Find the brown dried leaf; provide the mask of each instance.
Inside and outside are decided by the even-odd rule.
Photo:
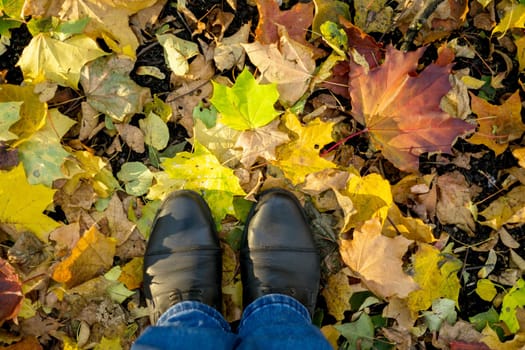
[[[0,258],[0,326],[5,322],[3,321],[14,319],[16,323],[16,318],[20,310],[24,296],[22,292],[22,284],[14,268],[4,259]]]

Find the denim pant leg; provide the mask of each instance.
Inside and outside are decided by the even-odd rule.
[[[316,350],[333,349],[317,327],[312,324],[310,316],[306,308],[294,298],[280,294],[270,294],[259,298],[253,302],[245,309],[238,329],[239,343],[236,349],[245,350],[253,350],[257,349],[272,350],[285,350],[289,349],[312,350]]]
[[[220,350],[230,350],[234,348],[237,336],[232,333],[229,325],[219,312],[212,307],[196,301],[184,301],[174,305],[165,312],[159,319],[155,326],[148,327],[132,346],[131,350],[182,349],[192,349],[205,350],[209,349]]]

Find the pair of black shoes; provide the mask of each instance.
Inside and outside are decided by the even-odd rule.
[[[193,191],[182,190],[173,193],[164,201],[154,222],[144,259],[144,288],[146,299],[149,305],[152,324],[156,323],[161,314],[177,302],[189,300],[199,301],[215,308],[220,311],[222,307],[221,291],[222,255],[214,223],[209,208],[200,195]],[[243,288],[243,303],[245,307],[260,296],[275,293],[285,294],[295,298],[303,304],[312,315],[314,310],[319,287],[320,271],[319,258],[310,228],[302,208],[297,200],[290,192],[279,189],[272,189],[261,194],[252,209],[247,219],[242,241],[240,256],[241,277]]]

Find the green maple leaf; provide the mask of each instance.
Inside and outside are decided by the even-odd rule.
[[[24,164],[24,168],[27,174],[27,179],[30,184],[43,184],[51,188],[54,180],[65,177],[61,169],[62,164],[70,154],[63,148],[60,142],[62,137],[76,122],[60,113],[58,109],[49,110],[49,113],[45,126],[34,134],[26,141],[19,146],[20,158]]]
[[[246,68],[237,78],[235,83],[231,88],[212,81],[214,88],[213,96],[210,101],[220,113],[220,122],[225,125],[233,129],[242,131],[257,128],[266,125],[276,118],[281,113],[275,109],[274,104],[278,100],[279,96],[276,84],[268,84],[262,85],[258,84],[252,74]]]
[[[216,221],[219,222],[228,214],[235,215],[233,204],[233,196],[246,194],[240,186],[238,178],[234,175],[233,170],[222,165],[212,153],[197,141],[194,141],[194,153],[186,152],[177,153],[175,157],[164,160],[162,164],[165,173],[155,174],[156,183],[150,190],[148,198],[152,199],[163,198],[170,192],[174,190],[185,189],[198,191],[203,193],[204,198],[208,204]]]

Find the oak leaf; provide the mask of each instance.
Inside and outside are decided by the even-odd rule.
[[[429,244],[421,243],[418,250],[413,258],[414,274],[414,279],[419,286],[418,290],[411,292],[408,296],[408,305],[414,318],[419,311],[427,310],[435,299],[444,298],[454,300],[458,306],[459,291],[461,287],[457,274],[461,270],[462,262],[453,257],[444,255],[436,248]]]
[[[284,27],[278,25],[279,42],[266,45],[256,42],[249,44],[241,44],[251,61],[261,72],[263,80],[277,84],[280,99],[285,105],[290,106],[294,104],[307,91],[311,79],[316,67],[312,49],[290,38]]]
[[[76,286],[100,274],[105,270],[112,266],[114,257],[116,250],[116,240],[113,238],[109,238],[100,233],[95,226],[92,226],[79,240],[68,257],[57,265],[53,272],[52,277],[55,281],[63,283],[69,288]]]
[[[349,267],[361,277],[364,284],[375,294],[383,298],[398,297],[402,298],[406,297],[418,287],[412,278],[403,271],[403,257],[412,241],[400,236],[393,238],[386,237],[381,234],[382,225],[379,218],[372,218],[354,231],[353,240],[342,240],[340,244],[340,252],[344,262]]]
[[[481,98],[471,94],[471,106],[472,110],[478,117],[479,128],[468,141],[472,143],[485,145],[494,151],[497,156],[506,150],[509,142],[520,138],[525,130],[525,125],[521,120],[521,101],[518,90],[501,105],[494,105]]]
[[[42,241],[47,242],[48,236],[51,231],[60,225],[42,212],[53,202],[53,196],[55,191],[43,185],[32,185],[28,183],[23,167],[20,165],[10,171],[0,171],[0,203],[0,222],[14,225],[16,229],[21,231],[25,229],[31,231]]]
[[[277,151],[277,161],[273,161],[295,185],[301,183],[305,180],[306,175],[320,171],[329,168],[336,168],[335,164],[321,157],[319,153],[323,146],[333,141],[331,134],[334,123],[324,122],[319,119],[316,119],[303,126],[295,114],[288,112],[283,117],[286,126],[293,134],[292,141],[279,147]]]
[[[350,80],[350,93],[352,101],[353,115],[357,121],[365,125],[371,136],[371,142],[376,149],[381,150],[384,156],[398,168],[404,171],[417,171],[419,166],[419,155],[426,152],[451,152],[451,146],[457,137],[473,130],[474,126],[462,120],[451,117],[440,109],[441,98],[450,90],[449,76],[450,66],[438,58],[438,63],[431,64],[418,74],[416,72],[418,61],[424,51],[424,47],[412,52],[404,53],[389,45],[387,49],[384,64],[367,72],[364,67],[353,65],[353,79]]]
[[[18,275],[13,267],[4,259],[0,258],[0,326],[5,320],[15,319],[20,311],[24,297],[22,290],[22,283],[20,280]]]
[[[285,27],[291,38],[305,45],[309,45],[305,37],[308,32],[308,28],[312,25],[314,12],[314,6],[313,2],[304,3],[300,2],[295,5],[289,10],[281,11],[277,2],[273,0],[256,0],[259,16],[259,20],[258,25],[255,31],[257,41],[263,44],[269,44],[277,42],[279,39],[277,25],[281,25]]]

